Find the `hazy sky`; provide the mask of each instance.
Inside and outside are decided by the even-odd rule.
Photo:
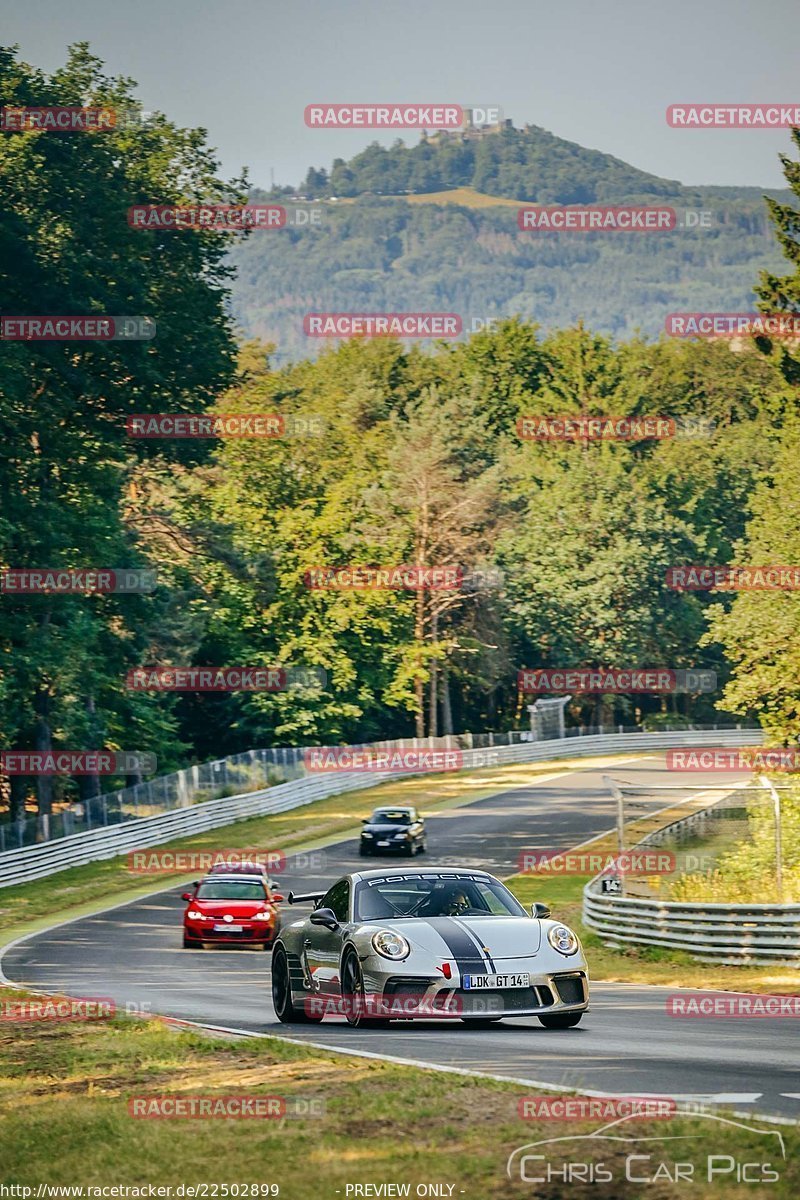
[[[16,0],[0,0],[0,42],[19,44],[23,58],[49,71],[62,63],[68,43],[86,39],[111,72],[134,77],[145,109],[161,109],[179,124],[205,126],[228,175],[247,164],[254,184],[268,187],[272,168],[276,182],[298,184],[309,165],[328,166],[335,156],[349,157],[373,139],[391,143],[395,134],[307,129],[302,118],[305,105],[313,102],[394,101],[499,105],[517,126],[529,121],[582,145],[607,151],[641,168],[690,184],[783,185],[777,153],[791,149],[787,132],[668,129],[665,108],[680,101],[751,101],[793,103],[800,101],[799,0],[571,0],[560,5],[555,0],[294,0],[133,0],[29,0],[25,8]]]

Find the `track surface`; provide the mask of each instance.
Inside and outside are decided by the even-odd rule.
[[[237,948],[202,951],[181,949],[181,888],[177,888],[47,931],[9,948],[1,960],[7,979],[44,991],[115,998],[117,1005],[249,1032],[279,1034],[323,1044],[578,1089],[630,1095],[653,1094],[695,1099],[711,1098],[742,1111],[800,1118],[800,1073],[800,1039],[793,1019],[674,1019],[665,1014],[666,989],[612,984],[593,985],[590,1011],[579,1028],[568,1031],[546,1031],[535,1018],[515,1018],[488,1030],[469,1030],[458,1022],[394,1024],[387,1030],[352,1030],[336,1018],[313,1027],[279,1025],[270,1000],[269,955]],[[556,774],[526,786],[428,818],[429,843],[425,864],[475,864],[502,876],[516,872],[520,851],[534,847],[567,848],[612,827],[615,807],[600,778],[609,768],[590,767]],[[364,864],[352,839],[317,853],[310,871],[304,858],[289,859],[281,885],[301,890],[329,884],[340,874]],[[672,783],[658,755],[650,755],[611,770],[612,774],[641,784]],[[662,808],[680,794],[654,792],[642,797],[649,808]],[[704,776],[694,791],[727,778]]]

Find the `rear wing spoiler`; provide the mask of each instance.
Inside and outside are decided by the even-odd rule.
[[[326,893],[325,891],[310,893],[296,894],[289,890],[288,898],[288,902],[291,906],[293,904],[321,900]]]

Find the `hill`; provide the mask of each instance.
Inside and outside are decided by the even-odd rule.
[[[234,248],[231,257],[238,270],[231,307],[243,333],[277,343],[280,360],[316,355],[320,342],[303,334],[303,317],[307,312],[446,311],[461,314],[466,332],[493,318],[516,314],[549,328],[571,325],[581,317],[590,328],[622,338],[638,330],[656,336],[672,310],[746,310],[753,307],[752,287],[761,268],[776,269],[782,260],[769,225],[762,194],[756,188],[690,187],[646,173],[600,151],[586,149],[531,125],[522,130],[438,134],[410,147],[399,141],[389,149],[373,144],[347,163],[337,158],[329,171],[311,168],[302,186],[270,193],[275,199],[322,200],[321,224],[253,235]],[[650,234],[613,232],[530,233],[517,228],[516,209],[518,204],[667,204],[678,212],[679,227]]]

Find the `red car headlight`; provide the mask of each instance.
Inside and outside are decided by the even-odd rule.
[[[273,914],[268,911],[262,911],[254,914],[252,918],[254,920],[268,921],[272,919]]]
[[[214,919],[197,910],[188,910],[186,914],[188,919],[203,921]]]

